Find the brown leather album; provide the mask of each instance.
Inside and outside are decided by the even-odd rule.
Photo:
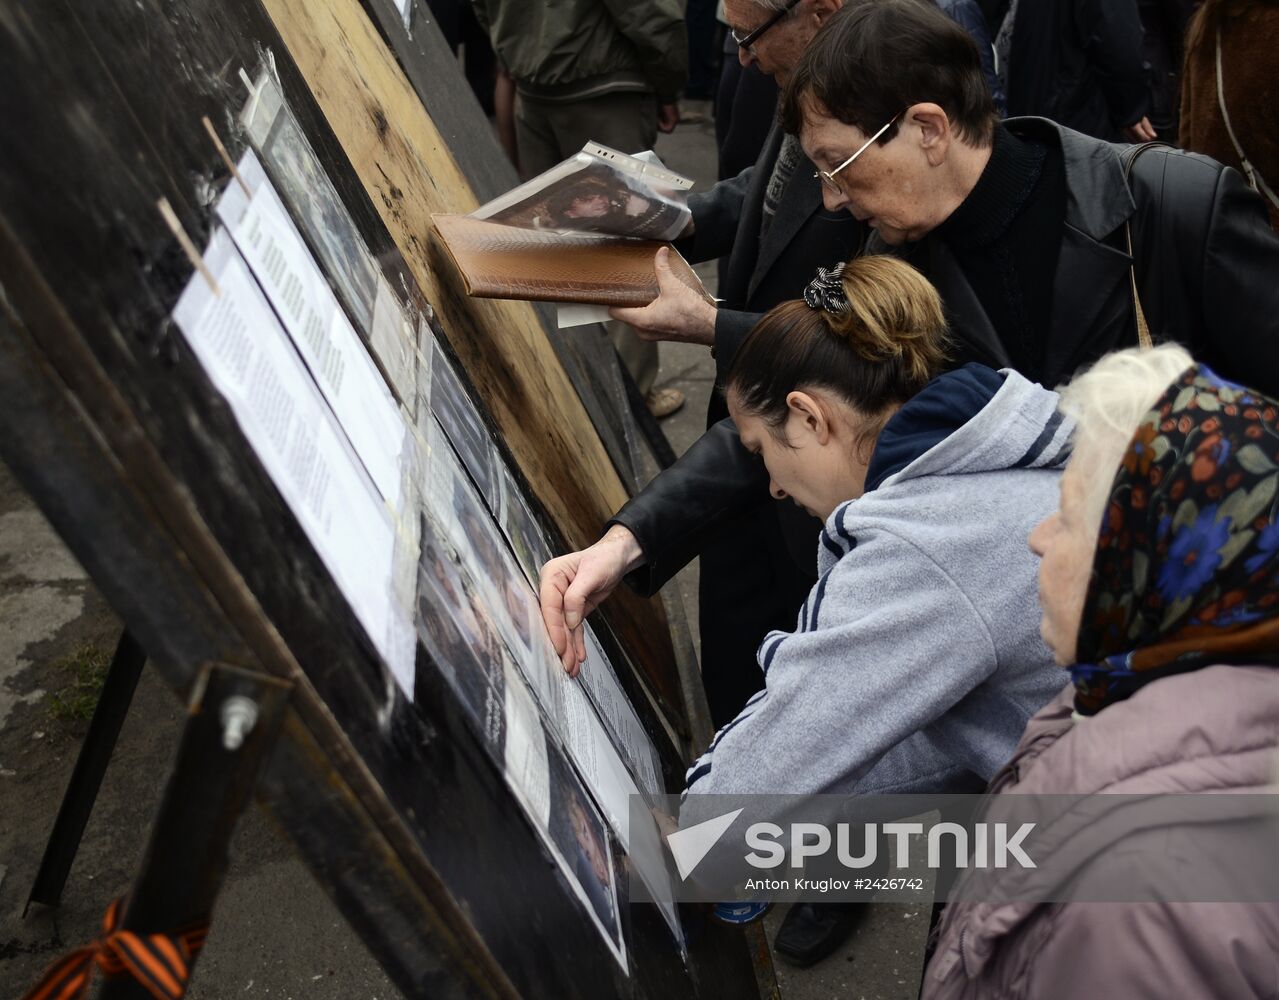
[[[437,214],[432,216],[436,235],[464,279],[467,294],[478,297],[585,303],[613,306],[641,306],[650,303],[659,292],[653,257],[663,242],[574,232],[517,228],[461,215]],[[672,246],[669,260],[673,274],[708,301],[713,301],[688,263]]]

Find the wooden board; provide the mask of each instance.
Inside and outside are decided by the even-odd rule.
[[[432,12],[424,0],[413,0],[412,31],[406,30],[398,0],[363,0],[365,9],[376,24],[479,202],[486,202],[518,185],[520,180],[491,127],[476,127],[484,115],[453,53],[435,24]],[[543,303],[533,303],[534,310],[625,484],[636,491],[642,484],[644,447],[630,414],[617,403],[627,398],[619,361],[604,328],[596,325],[559,331],[554,309]]]
[[[264,5],[414,278],[441,317],[445,331],[498,426],[507,446],[571,548],[582,548],[596,540],[604,523],[627,500],[627,493],[545,335],[541,322],[529,303],[469,298],[448,266],[442,251],[429,240],[432,212],[471,212],[480,203],[393,55],[357,0],[333,0],[322,5],[301,0],[262,0]],[[659,604],[620,587],[604,611],[625,646],[631,649],[676,729],[686,736],[688,729],[669,630]]]

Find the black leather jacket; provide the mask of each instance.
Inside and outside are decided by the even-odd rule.
[[[1262,202],[1236,172],[1200,155],[1160,146],[1143,151],[1126,180],[1120,146],[1087,137],[1043,119],[1025,118],[1004,122],[1014,132],[1059,140],[1065,161],[1067,203],[1054,286],[1053,315],[1043,370],[1022,374],[1053,386],[1111,350],[1137,344],[1129,273],[1130,261],[1135,269],[1141,303],[1156,341],[1178,341],[1222,375],[1279,398],[1279,238],[1270,227]],[[627,580],[638,589],[651,594],[697,553],[702,540],[721,518],[767,497],[768,476],[760,459],[743,449],[728,419],[710,429],[675,465],[661,474],[610,521],[630,528],[647,557],[647,565]],[[964,275],[941,240],[926,237],[913,245],[891,249],[872,237],[867,252],[898,252],[932,280],[945,302],[962,363],[974,360],[999,368],[1008,366],[1007,354]],[[1134,258],[1127,256],[1124,222],[1131,221]]]

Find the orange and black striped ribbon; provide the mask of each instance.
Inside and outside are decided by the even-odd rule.
[[[70,953],[51,966],[37,985],[25,995],[25,1000],[76,1000],[86,995],[96,965],[107,977],[131,976],[158,1000],[180,1000],[185,994],[194,960],[203,944],[208,929],[207,922],[181,933],[167,934],[139,934],[118,928],[124,900],[118,898],[110,905],[103,918],[102,936],[93,942]]]

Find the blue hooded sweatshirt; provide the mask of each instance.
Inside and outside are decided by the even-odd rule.
[[[973,774],[987,781],[1010,756],[1030,716],[1052,698],[1068,680],[1040,638],[1036,558],[1026,546],[1029,532],[1057,508],[1060,472],[1069,452],[1070,423],[1057,412],[1057,395],[1014,373],[970,365],[934,380],[885,424],[869,464],[866,494],[834,509],[820,535],[818,580],[800,612],[795,632],[770,632],[758,651],[766,683],[688,771],[686,795],[946,792]]]

